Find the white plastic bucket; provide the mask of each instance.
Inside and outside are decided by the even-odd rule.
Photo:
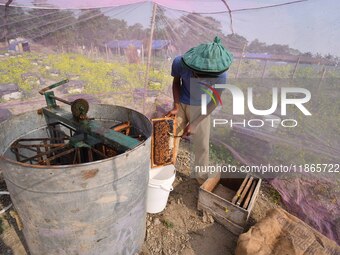
[[[169,165],[161,167],[150,169],[149,181],[147,193],[147,213],[158,213],[164,210],[166,206],[169,194],[173,189],[172,185],[175,179],[176,171],[174,165]]]

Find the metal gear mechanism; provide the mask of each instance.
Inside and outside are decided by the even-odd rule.
[[[76,99],[76,100],[72,102],[71,107],[71,111],[74,118],[78,120],[83,120],[87,118],[87,113],[89,109],[89,105],[87,101],[84,99]]]

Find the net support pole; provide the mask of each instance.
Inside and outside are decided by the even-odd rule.
[[[144,64],[144,47],[142,43],[141,48],[141,59],[143,66]]]
[[[14,1],[12,0],[8,0],[5,5],[4,14],[4,28],[2,36],[3,37],[5,41],[7,46],[9,46],[8,33],[8,16],[9,8],[10,4]]]
[[[157,9],[157,5],[155,2],[153,5],[153,9],[151,23],[150,37],[149,40],[147,52],[148,53],[147,58],[147,63],[145,77],[144,85],[143,98],[143,112],[145,115],[145,103],[146,91],[148,86],[149,80],[149,75],[151,63],[152,45],[153,37],[155,26],[155,20]]]
[[[319,95],[321,88],[322,83],[325,77],[326,72],[326,68],[325,65],[323,65],[322,70],[323,70],[322,73],[321,77],[319,81],[317,92],[317,95]]]
[[[245,43],[242,50],[238,65],[237,70],[235,76],[236,80],[238,78],[241,65],[244,53],[245,53],[245,48],[246,50],[247,43]]]
[[[299,65],[301,56],[299,56],[295,65],[291,79],[294,79],[295,77],[295,76],[298,66]]]
[[[268,60],[266,58],[265,64],[264,62],[264,66],[262,72],[261,79],[263,79],[265,74],[266,69]]]

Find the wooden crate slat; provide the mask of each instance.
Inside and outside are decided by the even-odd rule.
[[[241,206],[242,203],[247,193],[251,186],[252,182],[254,178],[253,176],[249,176],[251,177],[249,178],[245,187],[242,192],[240,197],[237,202],[237,205],[240,206]]]
[[[236,194],[232,200],[232,203],[235,204],[236,204],[236,203],[242,192],[247,182],[250,175],[248,174],[247,174],[241,185]]]
[[[251,198],[252,197],[255,190],[256,184],[257,183],[256,180],[253,180],[252,185],[244,203],[242,207],[245,209],[247,209]]]
[[[252,197],[250,201],[249,205],[247,209],[250,213],[255,203],[257,197],[259,193],[260,188],[262,181],[261,179],[258,179],[256,187]],[[248,219],[250,215],[249,213],[248,217]]]

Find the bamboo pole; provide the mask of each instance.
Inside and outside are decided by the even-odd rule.
[[[151,28],[149,41],[148,48],[148,53],[146,70],[144,86],[143,101],[143,112],[145,115],[145,102],[146,90],[148,86],[149,78],[149,74],[151,62],[152,49],[152,45],[153,37],[155,26],[155,20],[157,8],[157,4],[155,2],[153,5],[153,11],[151,23]]]
[[[322,70],[322,74],[320,79],[319,82],[318,86],[317,95],[319,95],[321,89],[321,85],[325,77],[326,71],[327,71],[325,65],[323,65]]]
[[[244,53],[245,53],[245,51],[247,44],[245,43],[243,47],[241,55],[239,61],[236,74],[235,76],[236,80],[238,78],[241,65]]]
[[[142,43],[141,50],[141,56],[142,64],[144,64],[144,47]]]
[[[111,48],[107,49],[109,50],[109,55],[111,60],[113,58],[113,54]]]
[[[326,73],[326,68],[324,64],[323,69],[323,70],[321,78],[321,82],[322,82],[324,78]]]
[[[297,68],[299,64],[301,56],[299,56],[294,68],[293,74],[292,75],[292,79],[296,78],[295,77],[295,73],[296,75]]]
[[[263,79],[265,74],[266,69],[268,60],[266,60],[264,66],[261,77],[261,79]]]
[[[109,56],[108,47],[106,43],[105,46],[106,56],[107,62],[109,60]]]
[[[9,8],[8,8],[13,1],[14,0],[8,0],[6,4],[5,3],[4,16],[4,29],[2,35],[2,36],[5,40],[7,46],[9,46],[8,31],[8,14]]]

